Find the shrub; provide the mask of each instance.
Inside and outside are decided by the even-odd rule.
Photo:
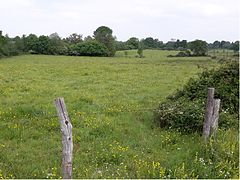
[[[191,52],[188,50],[184,51],[180,51],[176,56],[177,57],[187,57],[191,56]]]
[[[138,48],[137,52],[139,57],[139,58],[143,58],[144,57],[143,54],[143,49],[142,48]]]
[[[21,53],[16,47],[14,44],[9,43],[9,44],[3,46],[0,50],[0,57],[4,57],[13,56],[19,55]]]
[[[128,51],[125,50],[124,53],[125,57],[129,56],[128,55]]]
[[[204,107],[203,103],[200,101],[196,101],[190,102],[192,101],[187,101],[183,98],[181,99],[177,99],[179,100],[175,103],[171,100],[166,101],[160,105],[156,112],[157,118],[157,123],[158,123],[160,127],[165,127],[169,128],[178,129],[179,131],[188,132],[186,133],[192,132],[192,130],[196,131],[200,131],[202,125],[201,121],[202,122],[204,115],[203,111]]]
[[[102,44],[96,41],[88,41],[84,42],[78,43],[77,44],[72,46],[69,51],[69,55],[82,56],[108,56],[109,53],[107,48]]]
[[[191,53],[191,51],[190,50],[186,50],[184,51],[180,51],[178,54],[174,55],[169,55],[166,57],[188,57],[192,56]]]
[[[186,56],[184,52],[182,51],[181,51],[175,56],[178,57],[185,57]]]
[[[207,87],[215,87],[215,97],[221,99],[221,107],[219,125],[221,127],[229,128],[230,127],[234,128],[238,128],[239,96],[238,97],[239,87],[239,61],[233,61],[224,64],[218,69],[207,70],[202,73],[197,79],[190,79],[188,83],[184,86],[182,90],[179,90],[175,93],[167,98],[164,102],[160,104],[155,113],[155,119],[158,124],[162,127],[169,128],[175,128],[181,131],[186,132],[201,132],[204,118],[206,97],[207,97]]]

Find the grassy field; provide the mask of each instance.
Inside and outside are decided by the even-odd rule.
[[[163,130],[156,127],[153,122],[153,109],[167,96],[185,84],[190,77],[196,77],[197,73],[202,71],[203,67],[211,68],[218,65],[216,61],[207,57],[175,58],[166,58],[167,55],[177,53],[173,51],[144,51],[145,58],[135,58],[136,51],[129,51],[126,58],[123,52],[118,52],[116,56],[112,58],[49,56],[39,55],[30,55],[14,57],[0,60],[0,160],[0,178],[61,178],[61,136],[59,123],[53,101],[57,97],[64,97],[73,126],[74,153],[73,170],[73,178],[168,178],[175,177],[179,178],[196,177],[237,177],[238,173],[236,169],[229,170],[229,162],[225,162],[224,169],[215,169],[223,166],[209,163],[202,152],[203,146],[200,136],[196,134],[188,135],[183,135],[172,130]],[[229,131],[219,131],[219,138],[224,152],[235,152],[238,139],[238,133]]]
[[[212,49],[214,50],[209,50],[207,54],[213,58],[213,59],[217,59],[221,61],[224,60],[238,60],[239,58],[240,57],[236,56],[237,54],[237,52],[232,51],[234,50],[220,49]]]

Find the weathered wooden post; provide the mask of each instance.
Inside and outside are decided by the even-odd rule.
[[[72,177],[72,153],[73,149],[72,132],[72,124],[70,123],[70,119],[69,119],[65,103],[64,102],[64,98],[59,98],[55,99],[55,104],[58,115],[60,121],[60,125],[62,134],[62,170],[63,178],[66,179],[71,179]]]
[[[212,118],[211,129],[211,133],[215,139],[217,131],[218,127],[219,112],[220,106],[220,99],[214,99],[214,105]]]
[[[207,103],[206,107],[205,118],[203,126],[203,136],[205,141],[205,143],[210,134],[210,129],[212,121],[212,118],[214,106],[214,90],[216,89],[212,88],[208,88],[208,92]]]

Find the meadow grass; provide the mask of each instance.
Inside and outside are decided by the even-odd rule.
[[[212,49],[214,50],[210,50],[206,53],[210,56],[215,59],[219,59],[220,61],[229,60],[238,60],[239,58],[240,57],[236,55],[239,53],[232,51],[234,50],[222,49]]]
[[[200,67],[211,68],[218,65],[216,61],[206,57],[176,58],[167,58],[166,55],[178,53],[171,51],[148,50],[144,52],[145,58],[135,58],[136,51],[129,51],[126,58],[123,52],[117,52],[116,57],[109,58],[101,57],[78,57],[31,55],[19,56],[0,60],[0,125],[1,132],[0,139],[0,178],[61,178],[61,138],[60,127],[53,101],[57,97],[64,97],[73,127],[74,154],[73,159],[73,178],[176,178],[238,177],[236,161],[231,160],[236,156],[238,137],[237,132],[227,131],[219,131],[219,138],[222,152],[230,152],[230,162],[217,161],[224,165],[204,163],[210,159],[204,159],[209,154],[204,151],[201,137],[197,134],[185,135],[173,130],[165,130],[157,128],[153,122],[153,111],[164,98],[182,86],[192,77],[196,77],[198,72],[203,71]],[[225,144],[225,139],[232,139]],[[218,171],[223,172],[219,176]],[[215,148],[211,145],[210,150]]]

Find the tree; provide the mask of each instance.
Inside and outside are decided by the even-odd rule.
[[[0,29],[0,48],[4,43],[4,36],[2,35],[2,31]]]
[[[60,41],[61,39],[61,38],[56,32],[54,33],[53,33],[49,35],[49,39],[57,41]]]
[[[17,36],[14,38],[7,37],[9,36],[7,35],[3,36],[2,33],[2,31],[0,31],[0,57],[4,57],[18,55],[22,52],[23,52],[24,47],[23,44],[22,39],[18,36]]]
[[[237,42],[232,43],[231,48],[234,52],[239,52],[239,41],[235,41]]]
[[[2,31],[0,29],[0,58],[2,55],[2,48],[4,44],[4,36],[2,35]]]
[[[180,47],[181,47],[181,42],[178,38],[177,40],[174,44],[174,48],[177,49]]]
[[[40,35],[42,36],[39,36],[37,44],[37,53],[42,54],[52,54],[51,48],[51,44],[50,40],[48,36]]]
[[[231,43],[228,41],[222,41],[221,44],[221,48],[226,49],[230,49],[231,47]]]
[[[126,41],[126,45],[128,49],[138,49],[139,43],[139,39],[135,37],[131,37],[130,39]]]
[[[20,53],[24,52],[24,48],[25,50],[24,45],[23,39],[18,36],[16,36],[16,37],[12,39],[13,44],[14,43],[16,50]]]
[[[187,40],[182,40],[181,43],[180,47],[181,46],[183,48],[187,48]]]
[[[109,56],[114,56],[116,51],[115,46],[115,40],[112,34],[113,30],[108,27],[104,26],[101,26],[97,28],[94,32],[94,38],[99,42],[106,46],[109,51]]]
[[[178,50],[185,49],[187,48],[187,41],[185,40],[180,41],[178,38],[174,45],[174,48]]]
[[[216,49],[220,48],[221,44],[221,42],[219,41],[214,41],[212,47],[213,45],[213,49]]]
[[[174,50],[175,48],[175,42],[173,41],[168,41],[165,45],[164,50]]]
[[[38,49],[38,37],[34,34],[30,34],[26,37],[24,36],[23,38],[24,48],[26,52],[28,52],[37,53]]]
[[[151,37],[149,37],[145,39],[144,38],[143,43],[145,48],[156,48],[156,45],[154,39]]]
[[[52,54],[57,54],[62,55],[67,54],[67,49],[68,51],[67,44],[67,43],[63,41],[62,40],[60,36],[56,33],[51,33],[53,34],[49,35],[50,45],[49,53]]]
[[[151,37],[147,37],[147,38],[142,40],[142,41],[144,48],[151,49],[162,48],[163,44],[163,42],[158,40],[159,39],[154,39]]]
[[[121,50],[127,50],[128,49],[125,42],[120,41],[116,41],[115,44],[116,50],[120,51]]]
[[[88,36],[84,38],[84,41],[92,41],[94,39],[90,36]]]
[[[205,41],[200,40],[197,40],[190,42],[189,45],[190,50],[193,52],[193,55],[198,56],[205,56],[207,52],[207,42]]]
[[[83,41],[82,39],[82,35],[81,34],[73,33],[68,37],[67,36],[66,41],[71,44],[76,44]]]
[[[6,40],[4,36],[2,35],[2,31],[0,31],[0,57],[4,57],[5,55],[5,50]]]
[[[20,44],[19,42],[21,41],[20,37],[17,36],[16,38],[10,38],[6,33],[5,37],[1,37],[0,39],[2,39],[1,42],[2,40],[1,51],[0,49],[1,53],[0,52],[1,56],[10,56],[19,55],[21,51],[20,48],[21,48],[19,45],[19,50],[17,44],[21,45]],[[18,41],[18,43],[15,42]]]

